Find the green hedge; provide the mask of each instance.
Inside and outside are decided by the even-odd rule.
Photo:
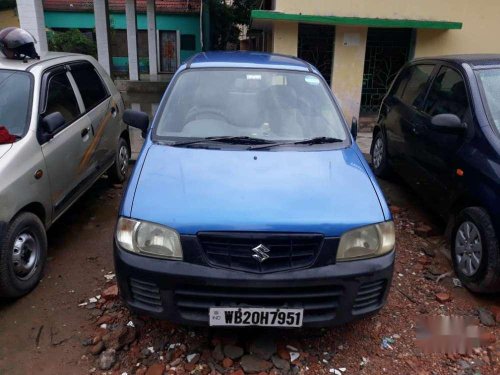
[[[49,50],[62,52],[79,53],[95,56],[97,55],[96,43],[77,29],[70,29],[70,30],[63,32],[48,31],[47,34]]]

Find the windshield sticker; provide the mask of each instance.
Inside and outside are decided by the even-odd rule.
[[[247,80],[261,80],[262,78],[263,77],[259,74],[247,74],[246,76]]]
[[[312,85],[319,85],[320,81],[319,78],[318,78],[314,76],[309,75],[305,77],[305,81],[309,84]]]

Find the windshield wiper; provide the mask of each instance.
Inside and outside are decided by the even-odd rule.
[[[232,144],[239,144],[237,143],[246,144],[255,144],[262,145],[271,142],[264,139],[256,138],[245,136],[221,136],[219,137],[207,137],[195,140],[187,141],[182,141],[171,144],[171,146],[182,146],[200,143],[207,142],[207,141],[212,142],[222,142]]]
[[[286,142],[266,144],[260,145],[252,146],[248,148],[250,150],[261,149],[279,146],[288,145],[296,145],[305,144],[309,145],[318,144],[325,144],[330,143],[343,142],[343,140],[341,139],[331,137],[327,137],[321,136],[323,137],[317,137],[309,139],[302,140],[300,141]]]

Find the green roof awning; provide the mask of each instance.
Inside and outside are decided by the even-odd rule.
[[[332,16],[323,16],[285,13],[281,12],[264,10],[252,10],[251,14],[252,20],[259,21],[286,21],[308,23],[332,25],[347,25],[356,26],[379,27],[412,28],[440,29],[444,30],[449,29],[462,29],[462,22],[425,20],[405,19],[370,18],[356,17]]]

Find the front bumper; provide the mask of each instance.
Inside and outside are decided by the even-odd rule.
[[[136,255],[121,249],[114,243],[114,256],[117,279],[122,298],[132,311],[177,323],[189,325],[208,325],[208,312],[210,307],[223,306],[285,307],[294,308],[304,308],[304,316],[303,323],[305,327],[318,327],[339,325],[378,311],[385,303],[392,279],[394,260],[394,251],[381,257],[371,259],[345,262],[326,266],[290,271],[265,274],[256,274],[176,261],[163,260]]]

